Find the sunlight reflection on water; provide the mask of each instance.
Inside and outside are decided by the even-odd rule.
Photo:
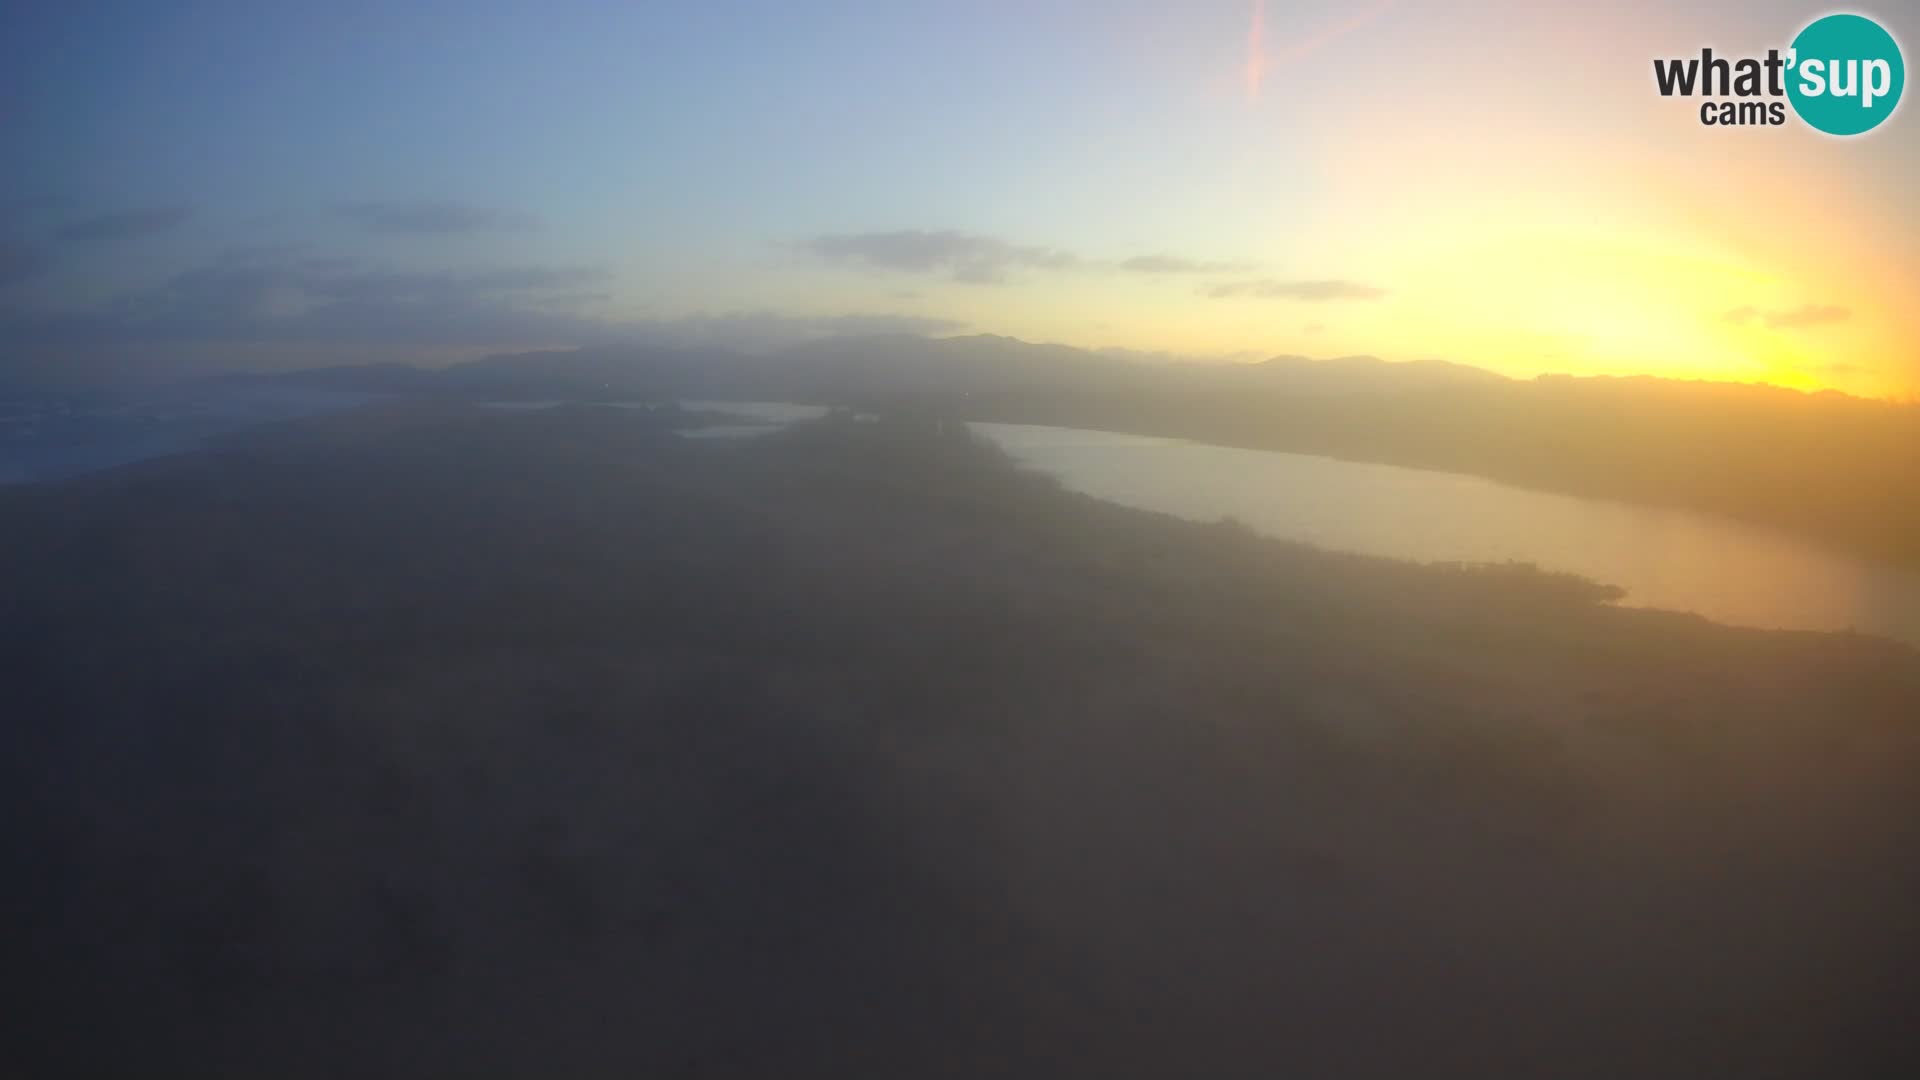
[[[1035,426],[980,423],[973,426],[1025,465],[1046,472],[1074,490],[1126,505],[1208,522],[1230,516],[1267,535],[1338,549],[1418,561],[1527,562],[1621,586],[1629,605],[1697,612],[1722,622],[1755,627],[1830,630],[1852,628],[1920,643],[1920,574],[1847,556],[1786,533],[1700,513],[1526,490],[1471,476],[1131,435]]]

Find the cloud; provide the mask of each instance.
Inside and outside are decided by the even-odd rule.
[[[1840,306],[1806,304],[1795,310],[1770,312],[1766,316],[1766,324],[1769,328],[1784,329],[1798,329],[1844,322],[1852,316],[1850,310]]]
[[[1265,0],[1253,0],[1242,77],[1246,99],[1250,103],[1257,103],[1267,74],[1274,68],[1297,64],[1350,34],[1366,27],[1384,15],[1392,5],[1393,0],[1381,0],[1339,21],[1322,26],[1313,33],[1280,49],[1275,53],[1269,53],[1265,23]]]
[[[608,271],[592,267],[507,266],[475,270],[402,270],[348,259],[300,254],[298,250],[249,249],[235,252],[172,276],[158,286],[89,310],[21,315],[0,326],[7,339],[42,343],[200,341],[448,342],[533,341],[579,336],[600,326],[581,312],[595,298],[591,288],[610,279]]]
[[[1378,2],[1339,21],[1323,27],[1313,34],[1282,49],[1275,59],[1277,67],[1295,64],[1324,49],[1340,39],[1371,24],[1385,14],[1393,4],[1393,0],[1378,0]],[[1263,73],[1267,65],[1263,63]]]
[[[1146,274],[1199,274],[1243,272],[1250,268],[1246,263],[1201,261],[1171,254],[1157,253],[1138,256],[1121,261],[1118,265],[1123,270]]]
[[[376,347],[567,346],[638,343],[695,344],[746,350],[771,349],[825,337],[874,334],[933,334],[962,329],[964,324],[943,318],[901,314],[789,315],[771,311],[738,311],[660,319],[624,318],[603,313],[611,272],[594,266],[507,265],[480,269],[416,270],[304,252],[296,247],[235,249],[151,288],[86,311],[0,312],[0,351],[28,356],[98,346],[172,347],[175,356],[192,354],[192,347],[243,344],[349,347],[364,352]]]
[[[1270,299],[1282,299],[1317,302],[1354,300],[1367,301],[1380,299],[1386,295],[1386,290],[1366,284],[1335,279],[1283,281],[1271,278],[1217,284],[1203,289],[1203,294],[1212,298],[1224,298],[1246,296]]]
[[[87,242],[124,240],[164,232],[177,227],[193,216],[191,207],[175,205],[125,209],[72,220],[58,228],[56,234],[61,240]]]
[[[958,282],[993,283],[1004,281],[1011,270],[1020,269],[1059,271],[1116,269],[1146,275],[1244,273],[1253,267],[1244,262],[1208,261],[1165,253],[1140,254],[1117,262],[1089,259],[1067,250],[1037,245],[1021,245],[991,237],[954,230],[901,230],[882,232],[821,235],[802,242],[799,249],[822,261],[904,273],[943,274]]]
[[[1302,326],[1302,332],[1308,334],[1317,334],[1325,331],[1327,325],[1322,322],[1312,322]]]
[[[370,231],[390,234],[445,235],[532,228],[537,223],[532,216],[523,213],[434,200],[409,200],[405,201],[370,201],[337,204],[334,209],[337,214]]]
[[[821,235],[802,242],[801,249],[823,261],[908,273],[945,273],[958,282],[991,283],[1003,280],[1008,271],[1016,268],[1058,270],[1077,268],[1081,263],[1074,253],[1040,246],[1015,245],[998,239],[951,230],[902,230],[887,232]]]
[[[1844,322],[1852,316],[1848,308],[1831,305],[1804,304],[1797,309],[1765,311],[1750,305],[1738,307],[1723,313],[1722,320],[1741,327],[1760,319],[1768,329],[1799,329]]]

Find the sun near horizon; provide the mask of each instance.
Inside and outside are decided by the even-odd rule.
[[[1910,107],[1867,136],[1835,139],[1803,125],[1703,127],[1694,102],[1657,93],[1651,62],[1713,48],[1743,56],[1782,46],[1818,12],[1783,2],[1566,6],[1499,0],[1462,4],[1062,3],[723,8],[476,7],[451,20],[431,12],[146,15],[100,25],[52,10],[28,15],[0,51],[19,84],[18,167],[0,186],[0,339],[15,370],[103,378],[163,370],[440,358],[494,351],[669,339],[755,349],[847,333],[975,334],[1228,360],[1284,354],[1450,360],[1514,376],[1647,374],[1909,399],[1920,395],[1920,203],[1910,197],[1920,138]],[[1910,15],[1883,13],[1897,40],[1920,37]]]

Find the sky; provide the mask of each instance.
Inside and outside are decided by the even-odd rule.
[[[1920,395],[1920,116],[1910,102],[1871,135],[1838,140],[1804,126],[1704,128],[1695,102],[1658,96],[1653,58],[1765,54],[1828,9],[1771,0],[1647,3],[974,0],[970,2],[298,3],[183,3],[40,5],[12,16],[0,46],[0,378],[120,378],[201,368],[452,359],[504,350],[653,340],[761,349],[840,333],[981,333],[1214,360],[1361,354],[1470,363],[1507,374],[1640,374],[1747,381],[1901,398]],[[1904,43],[1920,42],[1920,10],[1864,7]]]

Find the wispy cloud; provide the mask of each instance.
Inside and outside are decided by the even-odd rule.
[[[1380,299],[1386,295],[1385,289],[1367,284],[1335,279],[1313,280],[1292,280],[1258,279],[1217,284],[1203,289],[1203,295],[1214,298],[1249,297],[1315,302],[1338,301],[1368,301]]]
[[[171,230],[185,223],[192,215],[192,208],[180,205],[132,208],[98,214],[69,221],[56,229],[56,236],[61,240],[81,242],[112,241],[130,239]]]
[[[443,235],[531,228],[538,222],[526,213],[434,200],[343,202],[333,207],[337,214],[370,231],[395,234]]]
[[[1841,306],[1808,304],[1794,310],[1771,312],[1766,317],[1766,325],[1771,328],[1798,329],[1844,322],[1851,317],[1851,310]]]
[[[1168,254],[1148,254],[1122,260],[1118,265],[1121,269],[1142,274],[1199,274],[1244,272],[1250,268],[1247,263],[1206,261]]]
[[[945,275],[956,281],[972,283],[1002,283],[1013,270],[1076,271],[1120,271],[1144,275],[1191,275],[1244,273],[1254,268],[1254,263],[1200,259],[1164,252],[1142,254],[1115,261],[1043,245],[1023,244],[958,230],[899,230],[878,232],[822,235],[800,242],[799,249],[817,259],[827,262],[905,273]]]
[[[902,272],[946,274],[958,282],[991,283],[1004,280],[1007,271],[1017,268],[1054,270],[1071,269],[1081,264],[1079,258],[1071,252],[1041,246],[1017,245],[994,238],[952,230],[901,230],[882,232],[822,235],[802,242],[801,249],[824,261]]]
[[[89,310],[0,312],[0,336],[24,359],[69,348],[130,344],[191,348],[216,344],[326,345],[356,348],[654,343],[759,350],[828,337],[873,334],[936,334],[962,329],[965,324],[936,316],[883,313],[797,315],[768,310],[741,310],[653,319],[605,314],[612,273],[596,266],[524,264],[471,269],[411,269],[304,251],[296,246],[237,248],[154,286]]]
[[[1361,10],[1346,18],[1323,27],[1314,33],[1280,50],[1273,60],[1273,67],[1297,63],[1346,36],[1375,22],[1392,7],[1392,0],[1380,0],[1369,7]]]
[[[1246,97],[1249,102],[1257,102],[1265,75],[1267,64],[1265,40],[1265,0],[1253,0],[1248,35],[1245,65],[1243,75]]]
[[[1808,303],[1794,309],[1765,311],[1750,305],[1738,307],[1723,313],[1722,320],[1735,325],[1747,325],[1759,320],[1769,329],[1800,329],[1846,322],[1851,316],[1850,309],[1839,306]]]
[[[1275,68],[1298,63],[1342,38],[1375,22],[1392,7],[1392,0],[1382,0],[1343,19],[1323,26],[1308,35],[1277,50],[1270,51],[1267,32],[1265,0],[1253,0],[1248,27],[1245,58],[1242,71],[1242,79],[1246,100],[1250,103],[1258,103],[1267,74]]]
[[[597,267],[524,265],[468,270],[398,269],[351,259],[254,251],[234,253],[178,273],[153,288],[131,293],[91,310],[19,315],[1,328],[10,340],[43,343],[78,342],[287,341],[350,342],[536,341],[568,338],[586,327],[584,310],[610,275]]]

